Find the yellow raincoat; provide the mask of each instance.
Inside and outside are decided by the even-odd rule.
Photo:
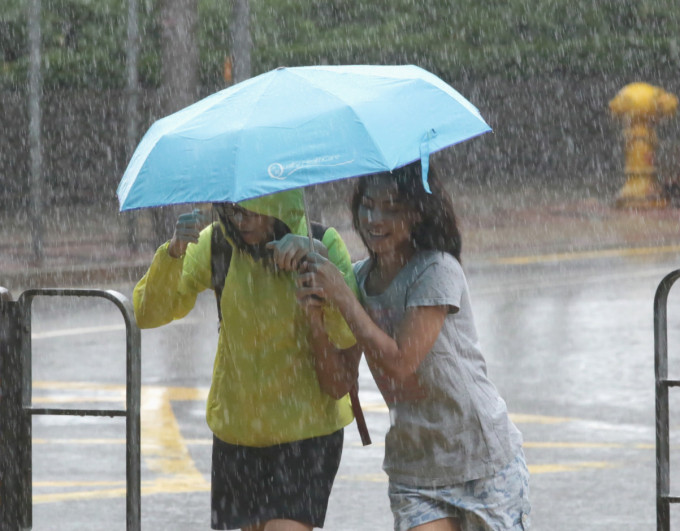
[[[295,273],[275,272],[234,248],[221,300],[222,321],[207,408],[207,423],[218,439],[233,444],[261,447],[330,434],[350,423],[353,418],[348,396],[335,400],[320,390],[308,341],[308,325],[295,297]],[[185,257],[175,259],[169,256],[167,243],[159,248],[148,271],[135,288],[133,296],[136,321],[141,328],[157,327],[187,315],[194,305],[198,293],[211,287],[210,254],[212,224],[202,231],[197,244],[189,244]],[[301,191],[293,190],[240,203],[244,208],[280,219],[297,235],[307,235]],[[357,292],[348,251],[336,230],[328,229],[323,239],[330,258],[343,273],[348,284]],[[339,312],[329,307],[324,310],[327,333],[338,348],[349,348],[356,341]]]

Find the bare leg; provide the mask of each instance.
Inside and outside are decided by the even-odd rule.
[[[461,527],[460,522],[457,518],[445,518],[430,522],[412,528],[408,531],[462,531]]]
[[[274,519],[267,522],[266,523],[263,531],[311,531],[314,529],[311,525],[296,521],[292,520],[280,519]]]
[[[264,531],[265,527],[265,526],[264,522],[263,524],[259,524],[251,526],[244,527],[241,531]]]

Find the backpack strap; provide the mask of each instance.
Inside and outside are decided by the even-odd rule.
[[[312,236],[315,239],[322,241],[326,231],[327,231],[328,227],[316,222],[311,222]]]
[[[233,250],[231,246],[224,235],[219,222],[214,222],[212,227],[211,242],[211,284],[215,294],[217,306],[218,318],[218,330],[222,322],[221,303],[221,298],[232,255]]]

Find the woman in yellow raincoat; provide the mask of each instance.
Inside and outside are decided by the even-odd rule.
[[[309,325],[296,299],[296,267],[306,245],[307,232],[301,191],[293,190],[238,203],[219,203],[212,206],[221,220],[200,231],[200,211],[180,216],[172,239],[157,250],[149,269],[134,290],[135,317],[141,328],[157,327],[186,316],[193,307],[198,293],[211,287],[211,231],[221,229],[233,249],[220,303],[222,318],[211,386],[207,403],[207,422],[214,434],[212,473],[212,529],[242,529],[250,531],[307,530],[323,526],[330,491],[339,464],[343,440],[343,429],[353,418],[348,396],[333,398],[332,379],[323,373],[324,361],[314,354],[308,341]],[[356,290],[349,254],[337,231],[331,228],[315,246],[342,270],[349,287]],[[329,306],[324,313],[327,332],[338,348],[346,348],[356,343],[343,318]],[[274,239],[280,243],[266,245]]]

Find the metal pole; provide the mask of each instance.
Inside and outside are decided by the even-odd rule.
[[[138,112],[138,95],[139,91],[138,82],[139,31],[138,26],[138,0],[128,0],[127,34],[126,51],[127,81],[127,119],[126,142],[126,160],[130,161],[137,142],[139,125]],[[127,212],[128,236],[128,245],[131,251],[138,250],[137,229],[137,216],[135,212]]]
[[[32,525],[31,444],[31,418],[26,413],[23,406],[25,398],[25,368],[23,363],[24,343],[26,336],[21,304],[12,301],[9,292],[2,287],[0,301],[0,417],[2,424],[0,431],[0,529],[11,531],[30,529]]]
[[[141,395],[141,334],[134,317],[134,310],[130,301],[119,293],[114,291],[107,291],[108,296],[119,308],[125,321],[126,329],[126,471],[127,500],[126,505],[127,523],[126,531],[140,531],[141,527]]]
[[[657,518],[657,531],[670,531],[670,504],[673,500],[670,495],[670,452],[669,429],[669,386],[675,386],[679,383],[668,380],[667,302],[668,294],[673,284],[680,276],[680,270],[676,270],[665,277],[658,286],[655,296],[654,303],[655,377],[656,469],[656,496]]]
[[[79,289],[29,289],[22,293],[17,303],[11,303],[16,310],[16,321],[9,322],[9,328],[17,339],[17,346],[12,351],[17,353],[13,372],[18,395],[10,403],[16,407],[20,420],[18,434],[12,436],[19,455],[16,461],[16,506],[11,509],[14,523],[20,517],[23,526],[20,530],[31,529],[32,508],[31,433],[31,416],[35,414],[44,415],[72,415],[117,416],[126,415],[126,531],[141,531],[141,435],[140,416],[141,394],[141,334],[135,320],[133,306],[127,298],[115,291]],[[73,410],[42,408],[32,408],[31,403],[32,382],[31,375],[32,354],[31,349],[31,305],[35,296],[101,297],[114,303],[122,313],[126,327],[126,410]],[[4,330],[7,321],[3,318],[0,322],[0,332]],[[9,527],[2,525],[0,529],[17,530],[15,523]],[[7,488],[3,482],[2,493]],[[0,453],[0,464],[4,459]]]
[[[44,257],[43,246],[43,188],[42,165],[41,122],[41,91],[42,87],[41,66],[41,32],[40,28],[41,14],[41,0],[28,0],[28,39],[30,60],[28,77],[29,121],[30,181],[30,207],[33,256],[36,263],[41,263]]]

